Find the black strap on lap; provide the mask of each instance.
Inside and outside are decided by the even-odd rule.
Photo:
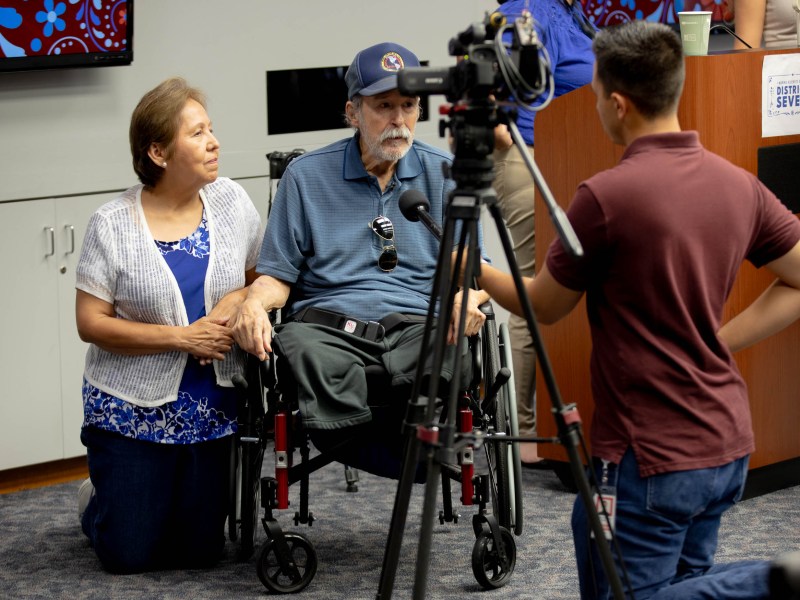
[[[379,322],[371,321],[365,321],[333,311],[314,307],[307,307],[290,316],[288,320],[293,321],[316,324],[331,327],[351,334],[369,341],[380,342],[387,332],[404,323],[425,323],[426,316],[421,315],[409,315],[398,313],[390,313]]]
[[[326,326],[346,332],[369,341],[378,342],[382,340],[385,335],[385,329],[380,323],[373,321],[364,321],[336,312],[313,307],[307,307],[292,315],[289,320]]]

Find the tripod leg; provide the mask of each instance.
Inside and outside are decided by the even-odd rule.
[[[436,512],[436,504],[439,491],[438,487],[441,471],[441,466],[435,458],[435,452],[434,448],[429,448],[427,458],[427,478],[424,499],[419,543],[417,556],[416,573],[412,597],[416,600],[425,598],[425,593],[427,585],[427,568],[430,560],[431,540],[431,535],[434,525],[434,519]]]
[[[406,436],[403,465],[397,489],[384,556],[376,600],[389,600],[392,594],[401,548],[415,475],[420,459],[421,443],[417,436],[416,426],[420,423],[423,407],[426,414],[433,412],[432,404],[436,398],[429,398],[425,407],[420,400],[420,387],[424,372],[424,359],[430,338],[436,303],[431,301],[421,347],[420,357],[404,426],[404,432]],[[439,267],[447,262],[449,267],[449,253],[444,249],[452,247],[453,229],[446,223],[440,248],[436,274],[434,278],[432,298],[439,297],[445,269]]]
[[[414,477],[419,461],[420,443],[412,431],[407,436],[404,454],[404,460],[393,509],[376,600],[387,600],[391,598],[397,567],[399,560],[403,534],[405,528],[408,509],[412,492]]]
[[[424,599],[425,595],[430,557],[431,542],[438,495],[442,461],[452,462],[455,425],[453,420],[457,414],[458,385],[451,385],[446,414],[451,416],[451,421],[440,425],[437,430],[437,438],[427,450],[427,476],[417,555],[416,568],[413,596],[415,600]],[[438,324],[433,366],[430,378],[429,398],[435,396],[442,369],[444,352],[447,344],[447,323],[454,304],[454,298],[458,282],[452,277],[448,286],[441,286],[446,293],[445,297],[439,297],[440,317]],[[480,203],[472,205],[472,210],[463,210],[472,218],[464,223],[457,251],[459,256],[463,256],[463,251],[467,247],[467,255],[464,276],[465,281],[471,281],[476,270],[477,231],[478,232],[477,220],[480,214]],[[461,311],[456,339],[463,339],[469,288],[466,288]],[[457,381],[461,365],[461,354],[456,353],[452,376]],[[446,262],[441,260],[442,253],[440,253],[440,262],[437,271],[450,273],[449,257],[445,257]],[[433,433],[433,406],[430,402],[426,423],[430,423],[431,427],[427,433]],[[448,221],[446,228],[452,224]]]

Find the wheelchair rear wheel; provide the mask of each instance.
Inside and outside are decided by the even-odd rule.
[[[509,530],[513,528],[512,505],[511,495],[513,476],[510,467],[509,444],[492,442],[484,445],[489,469],[491,503],[498,523]],[[485,337],[483,341],[484,361],[484,389],[488,390],[493,389],[495,380],[503,365],[497,338],[496,321],[487,319],[485,326]],[[494,398],[484,398],[483,412],[489,419],[490,433],[497,435],[507,435],[511,433],[508,423],[508,384],[501,386]]]
[[[239,457],[239,447],[235,439],[231,449],[231,456],[229,468],[229,480],[228,517],[227,524],[229,541],[236,542],[238,539],[239,489],[239,479],[240,475],[239,466],[240,462]]]
[[[262,364],[251,354],[247,361],[247,378],[235,378],[234,382],[242,392],[238,407],[238,425],[235,454],[236,466],[233,481],[235,497],[229,518],[229,536],[232,541],[239,540],[238,558],[241,562],[248,560],[254,552],[259,520],[258,515],[260,507],[261,474],[263,458],[267,441],[265,429],[265,406],[264,389],[262,384],[263,370]]]
[[[259,520],[260,496],[260,476],[264,453],[264,449],[259,443],[246,443],[241,446],[241,471],[239,529],[240,543],[238,559],[242,561],[248,560],[254,552]]]
[[[501,323],[499,329],[499,342],[501,365],[512,370],[512,376],[505,386],[507,402],[507,433],[512,436],[519,436],[516,390],[513,374],[510,334],[506,323]],[[523,506],[521,482],[522,478],[522,466],[520,455],[519,442],[514,442],[508,446],[509,450],[510,478],[511,520],[513,527],[513,533],[518,536],[523,532]]]

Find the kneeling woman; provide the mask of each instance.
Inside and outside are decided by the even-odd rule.
[[[244,355],[234,344],[227,320],[244,297],[253,272],[261,240],[260,218],[245,190],[231,180],[218,177],[219,145],[206,112],[204,96],[178,77],[165,81],[142,98],[131,117],[130,138],[134,169],[142,182],[96,210],[89,223],[77,271],[77,327],[82,340],[89,342],[83,385],[84,419],[81,437],[88,450],[89,475],[78,494],[82,526],[105,569],[121,574],[165,568],[204,568],[220,559],[224,548],[231,444],[236,425],[236,392],[230,378],[244,367]]]

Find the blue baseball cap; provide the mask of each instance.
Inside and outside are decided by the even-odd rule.
[[[345,75],[345,81],[348,87],[348,99],[352,99],[355,95],[372,96],[397,88],[397,71],[407,67],[420,67],[420,62],[416,55],[405,47],[394,43],[381,43],[360,51],[355,57]]]

